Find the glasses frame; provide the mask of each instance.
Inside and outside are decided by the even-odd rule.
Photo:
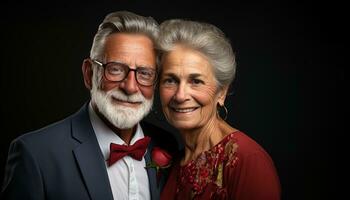
[[[157,80],[157,71],[148,67],[138,67],[135,69],[131,69],[127,64],[119,62],[114,62],[116,61],[111,62],[103,63],[95,59],[92,59],[93,62],[98,65],[102,67],[104,71],[104,73],[103,74],[105,79],[112,82],[121,82],[125,80],[128,76],[130,72],[130,71],[134,71],[135,78],[137,83],[142,86],[152,86],[156,84]],[[125,76],[122,80],[116,81],[108,79],[108,76],[105,74],[109,72],[106,70],[106,66],[109,64],[113,64],[111,63],[115,63],[126,67],[128,70]],[[144,69],[146,68],[151,70],[154,71],[155,77],[152,83],[152,84],[149,85],[140,83],[138,80],[137,75],[138,70],[143,68]]]

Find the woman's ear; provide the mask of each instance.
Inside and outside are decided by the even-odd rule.
[[[91,90],[92,88],[92,75],[93,77],[92,63],[91,59],[87,58],[88,59],[84,59],[82,66],[82,71],[84,79],[84,83],[87,89]]]
[[[229,86],[225,86],[219,91],[218,96],[218,102],[220,106],[223,106],[226,98],[227,92],[228,92]]]

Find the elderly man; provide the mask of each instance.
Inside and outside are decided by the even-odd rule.
[[[165,180],[163,175],[159,180],[157,167],[146,167],[148,163],[152,163],[152,150],[156,147],[170,151],[175,151],[178,147],[176,141],[171,134],[154,126],[141,121],[151,110],[155,85],[157,76],[157,57],[155,49],[155,41],[158,34],[158,25],[152,18],[140,16],[126,11],[110,13],[100,25],[94,39],[89,58],[83,60],[82,69],[85,85],[91,92],[91,101],[87,103],[75,114],[61,121],[39,130],[28,133],[14,140],[11,144],[6,167],[4,183],[0,196],[5,199],[40,199],[64,200],[90,199],[99,200],[126,199],[159,199],[159,193]]]

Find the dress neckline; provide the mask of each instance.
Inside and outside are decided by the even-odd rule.
[[[235,131],[234,131],[224,137],[223,138],[222,140],[209,149],[200,153],[197,157],[191,160],[187,163],[185,165],[181,165],[179,161],[179,165],[180,169],[183,169],[189,166],[194,164],[199,159],[204,157],[208,157],[212,152],[216,152],[219,146],[225,146],[227,142],[228,142],[232,139],[233,139],[235,134],[241,131],[237,130]]]
[[[236,153],[238,147],[237,142],[235,136],[238,131],[234,131],[226,136],[217,144],[208,150],[201,153],[194,159],[190,161],[185,165],[182,166],[178,163],[176,171],[178,171],[177,182],[177,186],[176,193],[179,193],[181,191],[186,193],[186,188],[190,189],[192,195],[197,195],[202,193],[207,185],[214,183],[215,187],[222,188],[223,186],[223,171],[224,167],[228,166],[232,167],[236,165],[238,159]]]

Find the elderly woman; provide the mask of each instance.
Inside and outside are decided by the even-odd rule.
[[[235,57],[231,45],[221,30],[210,24],[176,19],[166,21],[161,24],[161,34],[159,40],[159,46],[161,53],[161,68],[159,84],[161,102],[163,111],[169,123],[179,130],[185,145],[185,152],[175,161],[168,180],[162,193],[161,199],[217,199],[260,200],[264,199],[273,200],[280,199],[280,183],[272,160],[268,154],[260,145],[243,133],[229,125],[220,115],[218,109],[224,109],[227,116],[227,110],[224,104],[228,89],[235,76]]]

